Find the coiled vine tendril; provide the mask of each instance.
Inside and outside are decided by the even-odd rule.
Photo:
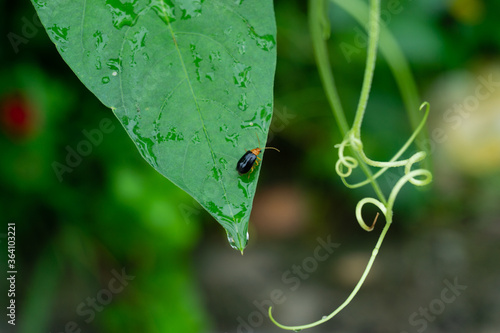
[[[371,184],[378,198],[368,197],[358,201],[355,212],[356,218],[360,226],[367,231],[372,231],[377,220],[378,212],[372,224],[368,225],[363,218],[362,211],[365,204],[371,204],[377,207],[384,216],[386,223],[372,252],[371,256],[363,273],[350,295],[340,306],[327,316],[323,316],[320,320],[305,325],[289,326],[278,323],[272,316],[272,307],[269,308],[269,317],[274,324],[283,329],[298,331],[316,326],[325,322],[332,318],[351,302],[361,287],[370,271],[387,232],[392,222],[394,203],[399,192],[407,182],[415,186],[426,186],[432,181],[432,175],[430,171],[424,168],[413,169],[414,165],[423,161],[427,155],[425,151],[418,151],[408,158],[399,160],[423,129],[428,118],[430,107],[429,103],[425,102],[420,106],[420,110],[425,109],[423,117],[411,136],[395,155],[388,161],[375,161],[366,156],[361,138],[361,125],[367,103],[372,81],[375,63],[377,46],[379,36],[380,0],[370,0],[368,52],[364,78],[357,110],[352,128],[348,129],[328,61],[328,55],[324,44],[329,35],[329,23],[325,13],[325,0],[309,0],[310,25],[316,59],[325,90],[339,127],[344,136],[343,141],[335,146],[338,150],[338,160],[335,166],[335,170],[345,185],[349,188],[358,188],[367,184]],[[376,180],[390,168],[404,167],[404,174],[395,184],[387,199],[383,194]],[[352,184],[348,183],[347,179],[358,166],[366,174],[366,180]],[[373,174],[370,167],[381,168]],[[350,150],[351,155],[346,155],[346,150]],[[330,0],[337,4],[339,0]],[[350,0],[353,4],[356,0]]]

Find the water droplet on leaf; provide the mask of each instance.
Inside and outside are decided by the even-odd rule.
[[[136,64],[135,58],[137,53],[143,50],[146,45],[146,38],[148,31],[145,27],[141,27],[139,31],[134,34],[131,39],[127,39],[132,53],[130,61],[131,66],[135,66]]]
[[[238,143],[239,134],[237,133],[233,133],[235,134],[228,135],[227,134],[225,138],[226,142],[228,142],[232,143],[233,147],[237,147]]]
[[[151,138],[143,136],[141,132],[141,128],[139,125],[137,120],[138,116],[132,119],[126,116],[122,116],[121,120],[123,124],[129,133],[130,136],[137,146],[140,151],[142,155],[154,168],[158,166],[156,154],[153,150],[155,143]]]
[[[269,34],[263,35],[258,35],[255,30],[253,26],[249,26],[249,37],[253,39],[256,43],[258,47],[262,49],[262,50],[269,51],[275,47],[276,43],[276,42],[273,35]]]
[[[109,69],[116,71],[121,71],[121,61],[119,58],[115,58],[113,59],[109,59],[106,63]],[[118,74],[114,74],[115,77]]]
[[[36,3],[37,9],[41,9],[45,7],[46,7],[46,2],[41,0],[34,0],[35,5]]]
[[[95,40],[95,48],[96,52],[101,53],[107,45],[109,39],[107,35],[98,30],[96,30],[96,31],[93,35],[93,36]]]
[[[68,33],[70,29],[70,27],[60,27],[56,24],[55,23],[52,27],[48,27],[47,29],[55,41],[57,46],[61,52],[65,52],[66,48],[66,44],[68,43]]]
[[[229,234],[228,232],[227,237],[228,241],[231,247],[234,249],[238,250],[238,246],[237,248],[236,243],[233,238],[233,237],[229,235]]]
[[[118,29],[120,29],[126,25],[129,26],[133,26],[137,22],[138,14],[134,11],[138,0],[134,0],[131,2],[127,2],[123,3],[119,0],[106,0],[106,6],[110,9],[112,16],[112,21],[114,26]]]
[[[193,59],[193,62],[198,69],[200,66],[200,62],[203,60],[200,54],[196,51],[196,47],[195,44],[190,44],[190,48]]]
[[[244,94],[241,94],[240,99],[238,103],[238,108],[243,111],[247,110],[248,106],[247,100],[247,96],[246,93],[242,93]]]
[[[171,0],[151,0],[150,5],[155,11],[159,18],[167,25],[175,21],[176,21],[175,16],[175,7]]]
[[[221,55],[219,51],[211,51],[209,55],[209,61],[212,63],[214,63],[216,59],[217,60],[220,62],[221,60]],[[211,68],[215,70],[215,67],[214,66]]]
[[[96,70],[100,70],[102,67],[101,60],[100,62],[100,57],[96,57],[94,65],[95,65]]]
[[[227,167],[228,163],[226,159],[222,157],[219,160],[219,162],[224,169],[227,170]]]
[[[263,130],[262,125],[268,123],[270,120],[272,116],[272,106],[271,104],[267,104],[263,106],[262,105],[258,112],[256,112],[252,118],[244,122],[239,126],[243,129],[255,126],[259,127],[260,130]]]
[[[239,54],[242,55],[246,53],[246,42],[243,40],[238,40],[236,43],[236,45],[238,49]]]
[[[185,1],[181,1],[177,2],[182,13],[181,19],[185,20],[194,17],[201,15],[202,11],[202,2],[204,1],[198,0],[183,0]]]
[[[250,74],[251,66],[246,66],[245,64],[239,63],[235,63],[233,67],[233,74],[234,82],[237,86],[241,87],[245,87],[249,84],[250,78]]]

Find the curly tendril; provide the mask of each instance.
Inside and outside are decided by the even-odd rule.
[[[392,209],[397,196],[404,185],[408,182],[416,186],[424,186],[429,184],[432,180],[432,173],[424,168],[412,170],[413,165],[423,160],[426,156],[425,151],[420,151],[414,154],[409,158],[405,160],[396,161],[397,158],[404,153],[421,129],[420,125],[415,131],[406,144],[402,147],[390,161],[386,162],[378,162],[363,158],[364,162],[370,165],[376,164],[379,166],[383,165],[382,172],[376,173],[373,177],[379,177],[382,173],[391,168],[404,166],[404,170],[405,174],[398,180],[391,191],[387,201],[384,203],[377,199],[370,197],[364,198],[359,201],[356,207],[356,218],[360,226],[367,231],[373,231],[378,215],[378,213],[371,225],[366,224],[362,216],[362,209],[365,204],[372,204],[376,206],[385,217],[386,223],[373,250],[364,272],[360,279],[351,293],[345,301],[334,311],[329,315],[317,321],[307,325],[289,326],[284,325],[277,322],[272,315],[272,307],[269,308],[269,318],[274,324],[283,329],[297,331],[308,328],[314,327],[331,319],[350,303],[361,287],[369,273],[379,251],[381,245],[392,222],[393,213]],[[354,158],[343,154],[345,147],[349,145],[357,152],[359,156],[366,156],[362,150],[362,146],[355,137],[348,135],[344,141],[336,146],[339,150],[339,160],[336,164],[336,171],[342,179],[347,178],[360,163]],[[426,101],[421,107],[427,106],[425,117],[426,120],[429,110],[429,105]],[[368,179],[367,183],[371,181]]]
[[[385,162],[374,161],[366,157],[362,148],[362,144],[360,139],[354,136],[353,131],[349,131],[345,139],[334,147],[339,148],[338,154],[339,158],[335,167],[337,173],[341,178],[344,184],[350,188],[358,188],[368,184],[373,180],[378,178],[390,168],[393,167],[405,166],[405,170],[411,167],[414,163],[422,161],[425,157],[425,152],[421,151],[416,153],[411,157],[409,159],[397,161],[398,158],[407,150],[424,127],[430,111],[430,106],[428,102],[425,102],[420,106],[420,110],[425,109],[424,115],[419,125],[407,141],[393,157],[389,161]],[[346,146],[356,147],[360,149],[358,152],[362,160],[367,164],[376,167],[380,167],[381,169],[373,175],[372,179],[368,179],[354,184],[350,184],[345,180],[359,164],[357,160],[350,156],[344,156],[344,150]],[[348,171],[343,171],[345,167]],[[415,184],[411,180],[411,184]]]
[[[339,159],[336,163],[335,169],[338,175],[342,178],[346,178],[350,176],[352,172],[353,169],[357,168],[359,164],[357,160],[354,158],[350,156],[344,156],[344,149],[347,144],[348,146],[348,142],[344,140],[341,144],[335,145],[335,147],[339,149]],[[348,170],[344,171],[344,166]]]

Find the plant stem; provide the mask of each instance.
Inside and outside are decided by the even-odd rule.
[[[353,125],[354,134],[356,138],[360,138],[360,130],[362,121],[364,116],[372,83],[375,65],[379,35],[380,0],[370,2],[369,34],[368,49],[363,82],[359,101]]]
[[[421,116],[418,110],[421,100],[409,65],[403,53],[396,40],[384,23],[380,21],[380,51],[392,72],[401,94],[412,129],[415,130],[420,122]],[[343,1],[345,0],[330,0],[330,2],[340,7],[355,19],[359,24],[364,25],[369,14],[369,8],[363,1],[357,0]],[[421,131],[418,136],[416,142],[419,150],[428,151],[425,144],[429,140],[427,131]],[[424,168],[429,169],[431,165],[430,154],[422,163]]]
[[[343,138],[349,129],[336,87],[329,60],[327,46],[324,39],[325,25],[327,25],[328,20],[325,0],[309,0],[309,26],[311,35],[315,58],[323,86],[338,126]]]
[[[349,129],[336,87],[334,78],[330,64],[327,47],[324,37],[324,28],[328,21],[327,15],[326,4],[326,0],[309,0],[309,24],[315,57],[319,72],[326,95],[343,138],[349,130]],[[377,196],[381,202],[386,203],[385,197],[378,183],[373,177],[372,172],[368,166],[362,161],[358,153],[351,149],[351,151],[358,161],[360,161],[360,167],[370,182]]]
[[[342,108],[329,62],[325,38],[329,33],[329,24],[325,8],[325,0],[309,0],[309,22],[316,59],[322,82],[333,113],[344,139],[340,144],[336,145],[339,150],[339,157],[335,169],[347,187],[357,187],[370,182],[379,200],[370,197],[360,200],[356,208],[356,218],[363,229],[369,231],[373,230],[376,220],[370,225],[366,224],[362,216],[362,209],[365,203],[370,203],[379,208],[384,215],[386,222],[363,273],[358,282],[346,300],[330,314],[315,322],[306,325],[288,326],[276,322],[272,315],[272,307],[269,308],[269,316],[272,322],[280,328],[297,331],[308,328],[314,327],[331,319],[350,303],[362,286],[370,271],[392,222],[393,214],[392,209],[397,196],[402,187],[408,182],[416,186],[424,186],[432,181],[432,174],[426,169],[411,170],[413,164],[425,158],[426,153],[422,151],[416,153],[406,160],[396,161],[411,144],[423,128],[429,112],[429,103],[423,103],[420,108],[427,107],[424,116],[420,124],[416,126],[413,134],[389,162],[380,162],[369,159],[364,153],[360,136],[362,123],[370,92],[375,66],[380,27],[380,0],[370,0],[369,23],[369,38],[366,64],[361,92],[352,128],[348,129],[344,112]],[[399,179],[386,199],[379,186],[376,178],[390,167],[401,167],[405,166],[405,175]],[[358,165],[368,177],[365,181],[351,186],[345,180]],[[383,168],[374,176],[368,165]],[[345,148],[349,148],[353,156],[344,156]],[[404,83],[398,82],[403,94]],[[361,6],[362,2],[358,2],[356,6]],[[340,0],[330,0],[338,3]],[[350,0],[354,3],[358,1]]]
[[[268,313],[271,320],[275,325],[283,329],[290,330],[300,330],[314,327],[327,321],[331,319],[350,303],[360,289],[369,273],[374,262],[376,258],[382,243],[388,231],[391,224],[387,221],[386,225],[385,225],[373,250],[369,261],[367,265],[363,274],[353,290],[346,300],[333,312],[329,315],[324,317],[317,321],[309,324],[296,326],[289,326],[283,325],[275,321],[272,315],[272,307],[270,307]]]

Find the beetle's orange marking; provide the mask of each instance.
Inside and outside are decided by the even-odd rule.
[[[261,149],[259,148],[254,148],[256,149],[251,149],[250,152],[251,152],[255,155],[257,156],[261,153]]]

